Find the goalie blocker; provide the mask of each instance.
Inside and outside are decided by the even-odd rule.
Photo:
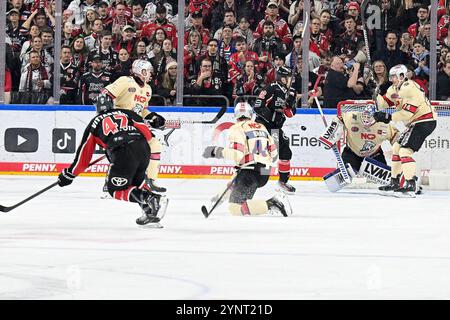
[[[358,175],[364,177],[369,181],[377,184],[384,185],[388,185],[390,181],[391,175],[391,167],[384,164],[368,157],[365,157],[361,165]],[[336,192],[340,190],[351,183],[345,182],[342,175],[341,171],[337,168],[336,170],[328,174],[323,177],[325,183],[330,192]],[[351,165],[347,163],[346,168],[352,180],[356,175]]]

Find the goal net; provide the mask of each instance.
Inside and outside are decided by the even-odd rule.
[[[431,135],[427,137],[421,149],[414,156],[417,166],[417,175],[421,177],[423,185],[427,185],[430,189],[437,190],[450,190],[450,101],[432,101],[432,104],[435,108],[438,114],[438,120],[436,129]],[[347,112],[360,112],[369,104],[375,105],[373,100],[346,100],[339,103],[337,109],[338,116]],[[391,160],[391,152],[392,148],[390,144],[386,141],[382,146],[387,161],[390,166]],[[402,132],[405,127],[403,124],[396,124],[397,128]],[[389,108],[384,111],[391,113],[396,110],[393,108]],[[340,143],[341,149],[345,144],[345,136]]]

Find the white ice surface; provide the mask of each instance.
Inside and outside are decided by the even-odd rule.
[[[351,190],[331,195],[320,182],[293,182],[298,192],[289,198],[295,210],[292,217],[232,217],[227,212],[227,205],[223,205],[206,220],[200,212],[200,207],[225,184],[225,180],[160,180],[160,184],[168,187],[169,205],[162,229],[141,229],[134,223],[140,212],[138,205],[121,201],[100,199],[103,178],[79,178],[67,188],[55,188],[8,213],[0,213],[0,299],[419,299],[450,299],[450,192],[429,192],[416,199],[401,199],[378,196],[371,190]],[[55,177],[0,176],[0,205],[10,206],[55,181]],[[255,196],[267,198],[271,195],[274,185],[273,181]]]

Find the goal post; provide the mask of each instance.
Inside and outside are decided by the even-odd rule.
[[[417,174],[421,177],[423,185],[429,186],[429,189],[436,190],[450,190],[450,101],[431,101],[438,114],[438,120],[436,129],[431,135],[427,137],[421,149],[414,156],[417,163],[418,170]],[[346,100],[338,103],[337,110],[337,114],[341,115],[347,112],[359,112],[363,111],[364,107],[368,105],[375,105],[374,100]],[[391,157],[389,153],[392,148],[387,142],[382,145],[388,163],[390,165]],[[382,110],[391,113],[395,112],[395,108],[389,108]],[[345,134],[344,137],[339,143],[340,147],[345,146]],[[400,131],[403,128],[399,127]]]

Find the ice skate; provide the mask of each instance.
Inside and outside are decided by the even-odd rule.
[[[396,197],[409,198],[415,198],[416,194],[420,194],[422,192],[421,191],[416,182],[418,179],[415,175],[412,179],[408,180],[405,181],[404,186],[399,188],[396,190],[394,190],[394,196]]]
[[[147,186],[151,189],[149,190],[156,193],[163,193],[167,191],[167,189],[163,187],[157,186],[154,179],[147,178],[146,181]]]
[[[296,190],[296,188],[291,185],[287,182],[278,181],[278,185],[276,190],[279,191],[289,194],[294,194]]]
[[[379,187],[378,189],[382,195],[393,195],[395,190],[398,190],[400,187],[400,176],[399,174],[396,178],[392,177],[391,178],[391,182],[387,185]]]
[[[269,214],[272,215],[278,215],[280,214],[287,218],[288,215],[292,215],[293,211],[287,196],[284,192],[279,192],[274,195],[271,199],[267,200],[267,202],[269,209]]]
[[[166,196],[157,194],[151,194],[144,202],[139,204],[143,211],[142,216],[136,219],[136,223],[141,226],[145,225],[149,225],[149,227],[158,228],[164,227],[159,223],[165,215],[168,203],[168,200]]]

